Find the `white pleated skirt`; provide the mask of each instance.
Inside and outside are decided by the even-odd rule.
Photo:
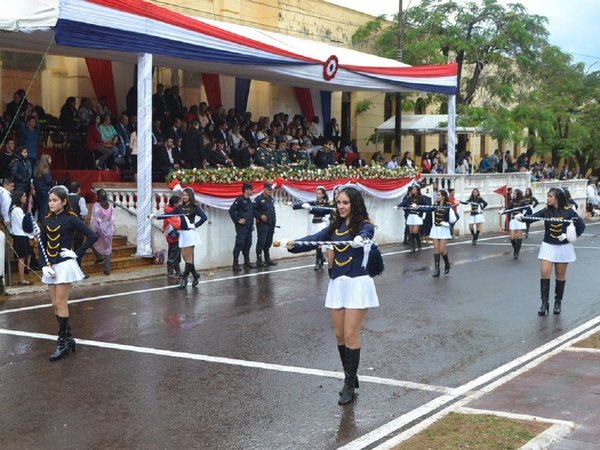
[[[468,223],[471,224],[481,224],[485,223],[484,217],[483,214],[478,214],[476,215],[471,215],[470,214]]]
[[[514,231],[521,230],[525,230],[526,228],[526,223],[523,222],[516,219],[511,219],[509,223],[509,230]]]
[[[311,221],[311,234],[315,234],[324,229],[329,225],[329,222],[327,221],[323,221],[325,222],[316,223],[312,223]]]
[[[571,243],[564,244],[558,245],[542,242],[538,255],[538,259],[542,260],[546,260],[555,263],[568,263],[576,261],[576,256],[573,244]]]
[[[54,271],[55,275],[54,279],[45,275],[42,276],[42,282],[45,284],[50,284],[54,285],[59,284],[68,284],[80,281],[84,279],[84,275],[79,266],[76,259],[69,259],[51,266]]]
[[[199,233],[196,229],[192,230],[180,230],[179,241],[179,248],[184,248],[198,245],[202,244]]]
[[[419,215],[415,214],[409,214],[409,215],[406,221],[406,224],[410,226],[413,225],[423,225],[423,220]]]
[[[373,279],[370,276],[366,275],[352,278],[351,277],[343,276],[330,280],[326,297],[325,308],[336,309],[346,308],[349,309],[363,309],[379,307],[378,298]]]
[[[449,227],[439,226],[437,226],[433,225],[430,231],[429,238],[432,239],[450,239],[452,238]]]

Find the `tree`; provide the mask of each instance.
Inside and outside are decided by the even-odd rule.
[[[497,100],[505,103],[514,100],[514,83],[524,77],[539,61],[540,50],[547,44],[546,18],[535,15],[529,15],[522,4],[501,5],[495,0],[485,0],[480,3],[470,2],[464,5],[453,1],[433,0],[422,0],[419,5],[410,8],[403,14],[404,44],[404,62],[412,65],[437,64],[453,61],[458,64],[459,91],[457,98],[457,105],[472,105],[475,99],[486,101]],[[378,17],[357,30],[353,37],[353,45],[370,46],[378,55],[390,58],[395,57],[397,46],[397,25],[384,27],[383,17]]]

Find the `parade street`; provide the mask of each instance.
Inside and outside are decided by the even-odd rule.
[[[594,326],[600,314],[598,260],[600,256],[600,222],[591,222],[576,243],[577,262],[569,264],[562,313],[539,318],[540,290],[538,251],[543,232],[536,227],[523,242],[520,259],[514,260],[507,234],[484,233],[475,246],[467,236],[448,242],[451,273],[432,278],[433,255],[429,244],[414,255],[403,245],[382,247],[386,266],[384,274],[375,280],[381,308],[370,310],[361,337],[360,387],[354,405],[338,406],[337,399],[344,377],[324,300],[329,278],[326,270],[313,271],[313,255],[280,262],[278,266],[232,274],[230,269],[215,270],[215,276],[203,279],[197,288],[178,289],[163,278],[72,289],[69,309],[77,350],[62,361],[47,361],[55,344],[57,327],[47,294],[21,294],[0,304],[0,405],[0,447],[5,449],[64,448],[174,448],[297,449],[370,448],[519,369]],[[275,260],[286,250],[273,248],[271,255]]]

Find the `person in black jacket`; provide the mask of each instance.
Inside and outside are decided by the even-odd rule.
[[[334,147],[332,141],[326,141],[323,145],[321,149],[318,150],[315,156],[314,163],[315,166],[320,169],[324,169],[331,166],[335,165],[334,154]]]
[[[265,183],[263,187],[263,192],[254,199],[253,206],[253,214],[256,220],[257,232],[257,243],[256,247],[257,261],[256,265],[259,267],[278,265],[276,262],[271,260],[269,251],[273,241],[273,236],[276,223],[276,217],[274,201],[272,195],[274,188],[271,183]],[[265,257],[264,262],[262,258],[263,252]]]
[[[471,194],[467,201],[460,201],[459,203],[471,206],[470,207],[469,227],[472,237],[472,244],[476,245],[479,235],[482,230],[482,226],[485,222],[483,214],[483,210],[489,204],[481,198],[479,190],[475,188],[473,189]]]
[[[163,179],[172,171],[180,168],[181,160],[179,150],[174,145],[173,139],[171,137],[167,137],[163,145],[158,148],[153,159],[153,171],[159,173]]]
[[[420,235],[420,228],[423,224],[423,218],[427,209],[423,208],[431,205],[430,201],[421,195],[420,187],[418,184],[414,184],[409,188],[409,193],[400,204],[395,207],[397,209],[401,207],[409,213],[406,219],[406,224],[408,225],[410,234],[409,239],[411,247],[411,253],[415,253],[417,247],[420,251],[422,247]]]
[[[17,150],[16,157],[12,162],[11,167],[11,175],[15,185],[15,190],[19,190],[25,192],[29,196],[31,189],[31,184],[32,176],[31,167],[29,162],[28,151],[25,147],[22,147]]]
[[[253,191],[253,187],[251,183],[243,183],[242,188],[242,195],[236,198],[229,209],[229,214],[234,224],[236,232],[236,237],[233,252],[233,263],[232,267],[233,271],[238,272],[242,270],[239,261],[240,251],[243,255],[244,261],[244,268],[249,269],[255,269],[257,266],[251,263],[249,254],[252,243],[252,231],[254,227],[254,222],[253,209],[251,197]]]
[[[573,244],[576,238],[582,234],[585,229],[585,223],[568,203],[564,191],[559,188],[551,188],[547,195],[547,207],[524,219],[522,215],[517,215],[517,220],[523,220],[528,223],[538,219],[545,219],[545,232],[538,256],[540,263],[540,273],[541,305],[538,315],[543,316],[548,314],[549,304],[550,278],[553,266],[555,271],[556,281],[553,314],[561,314],[562,302],[566,280],[566,274],[568,263],[577,260]]]
[[[191,126],[184,132],[182,140],[181,159],[182,165],[186,168],[204,168],[206,161],[206,157],[202,134],[200,131],[200,122],[196,119],[191,121]]]
[[[56,361],[67,355],[71,351],[75,352],[75,341],[71,333],[69,318],[68,300],[71,283],[80,281],[85,277],[77,262],[83,255],[88,248],[92,246],[97,239],[96,234],[86,226],[76,214],[71,211],[68,199],[68,189],[64,186],[60,185],[52,188],[49,194],[49,213],[43,220],[40,236],[40,253],[43,257],[45,265],[42,269],[42,282],[48,285],[49,293],[59,327],[57,345],[50,357],[50,361]],[[75,232],[82,233],[86,238],[78,249],[72,250],[73,240]]]

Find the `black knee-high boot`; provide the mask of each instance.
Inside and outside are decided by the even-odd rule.
[[[200,277],[200,275],[196,272],[194,263],[190,263],[190,273],[192,274],[193,278],[192,287],[196,287],[199,283]]]
[[[512,239],[510,239],[511,245],[513,249],[513,258],[516,259],[517,259],[516,240]]]
[[[566,280],[556,280],[555,289],[555,299],[553,311],[554,314],[560,314],[561,312],[562,300],[563,297]]]
[[[542,302],[539,312],[538,310],[538,315],[541,316],[548,314],[549,308],[549,297],[550,283],[550,279],[540,279],[541,297]]]
[[[70,348],[67,338],[67,331],[69,328],[69,317],[61,317],[57,316],[59,324],[59,329],[57,343],[56,347],[54,351],[49,358],[50,361],[56,361],[68,355]]]
[[[440,275],[440,254],[434,254],[434,271],[432,276],[435,277],[439,277]]]
[[[188,281],[188,277],[191,269],[190,268],[191,264],[186,262],[185,264],[184,271],[182,274],[180,283],[179,288],[180,289],[184,289],[187,285]]]
[[[445,275],[449,273],[450,271],[450,266],[449,259],[447,254],[442,254],[442,257],[444,261],[444,273]]]
[[[520,251],[522,243],[522,239],[517,239],[515,243],[515,259],[518,259],[519,255],[520,255]]]
[[[475,245],[479,237],[480,232],[478,229],[475,233],[474,240]]]
[[[357,372],[360,360],[360,348],[354,349],[346,348],[345,353],[345,380],[343,389],[337,404],[343,405],[351,403],[354,399],[355,388],[358,382],[357,379]]]
[[[475,235],[475,231],[474,229],[470,229],[470,232],[472,236],[472,244],[475,245],[476,241]]]
[[[411,248],[410,253],[415,253],[416,249],[416,234],[412,233],[410,233],[410,244]]]
[[[415,236],[416,241],[418,249],[421,250],[422,248],[420,233],[416,233]]]
[[[345,345],[339,345],[338,343],[338,350],[342,364],[343,369],[344,367],[344,372],[346,372],[346,349],[347,349]],[[359,383],[358,376],[356,376],[355,381],[355,388],[358,389],[359,387]],[[343,389],[339,391],[339,395],[342,395],[343,391]]]

